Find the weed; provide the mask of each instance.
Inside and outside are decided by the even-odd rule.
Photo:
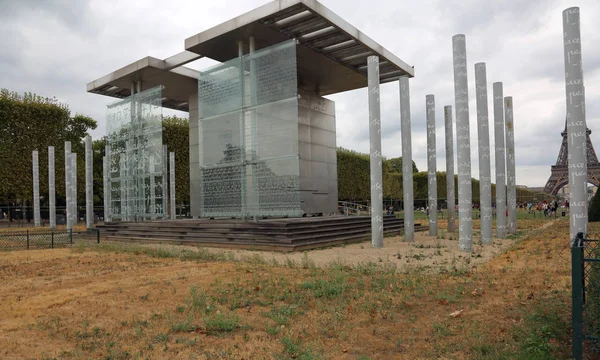
[[[207,333],[233,332],[240,327],[240,321],[238,317],[234,315],[229,314],[217,313],[217,314],[205,317],[204,322]]]

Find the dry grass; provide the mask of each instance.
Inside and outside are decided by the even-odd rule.
[[[467,268],[448,273],[423,272],[417,267],[402,273],[390,263],[333,264],[328,267],[317,267],[310,261],[298,261],[275,266],[258,257],[247,257],[242,261],[224,253],[143,247],[104,246],[102,252],[83,248],[4,253],[0,254],[2,286],[0,292],[0,358],[126,359],[131,358],[184,359],[270,359],[412,359],[431,358],[482,359],[526,359],[567,358],[569,353],[570,264],[566,221],[560,220],[543,230],[530,230],[520,235],[524,239],[499,256],[473,269]],[[535,228],[524,221],[520,228]],[[449,315],[461,310],[456,318]]]

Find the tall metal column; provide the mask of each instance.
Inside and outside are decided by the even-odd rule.
[[[92,143],[92,139],[89,134],[85,139],[85,174],[86,188],[86,227],[89,229],[93,227],[94,220],[93,203],[93,160]]]
[[[53,146],[48,146],[48,172],[49,204],[49,216],[50,228],[54,230],[56,227],[56,213],[55,186],[55,150]]]
[[[409,242],[414,241],[414,207],[412,153],[411,136],[410,98],[410,94],[409,81],[408,77],[401,77],[399,80],[401,127],[402,153],[403,192],[404,212],[404,241]]]
[[[507,232],[511,234],[516,234],[516,179],[515,158],[514,135],[513,110],[513,102],[512,97],[504,97],[505,113],[506,135],[507,174],[507,195],[508,217],[508,221]]]
[[[437,236],[438,232],[437,219],[437,177],[436,154],[436,134],[435,111],[435,96],[430,94],[431,95],[426,95],[426,115],[427,129],[428,171],[428,197],[429,219],[429,236]]]
[[[64,146],[65,150],[65,182],[66,212],[66,220],[67,230],[72,229],[73,224],[72,222],[71,193],[72,195],[71,180],[71,142],[66,141]]]
[[[103,158],[103,205],[104,221],[105,223],[109,221],[108,214],[109,208],[108,195],[109,191],[108,182],[108,169],[107,158],[105,155]]]
[[[368,90],[369,112],[370,163],[370,182],[371,204],[371,234],[372,246],[376,248],[383,248],[383,192],[381,146],[380,96],[379,89],[379,58],[376,56],[369,56],[367,60],[368,70]]]
[[[107,222],[111,221],[112,211],[112,193],[111,170],[111,157],[110,146],[106,144],[105,149],[105,154],[106,170],[104,170],[105,181],[104,188],[104,221]]]
[[[469,121],[468,92],[467,70],[466,61],[466,41],[464,33],[452,36],[453,48],[454,77],[457,145],[458,181],[459,229],[459,250],[468,252],[472,252],[472,204],[471,171],[470,136]]]
[[[448,232],[456,232],[455,199],[454,168],[454,156],[453,133],[452,106],[444,106],[445,131],[446,149],[446,181],[447,193],[448,215]]]
[[[70,156],[71,164],[71,206],[72,222],[72,226],[77,225],[79,219],[78,215],[77,186],[77,154],[72,152]]]
[[[127,177],[127,173],[126,164],[127,164],[126,157],[121,154],[119,162],[120,162],[119,167],[119,176],[120,198],[120,221],[128,221],[127,214],[128,214],[127,201],[127,183],[126,179]]]
[[[506,236],[506,164],[504,128],[505,124],[504,119],[503,86],[502,82],[495,82],[493,85],[494,111],[495,154],[496,190],[496,236],[503,240]]]
[[[156,160],[154,155],[151,155],[149,160],[150,160],[149,166],[150,180],[150,219],[155,221],[156,217],[156,210],[155,187],[156,187],[155,180],[155,164]]]
[[[475,64],[476,101],[477,107],[478,141],[478,148],[480,187],[481,244],[492,244],[492,206],[491,183],[490,156],[488,104],[487,87],[486,64],[482,62]]]
[[[163,175],[162,184],[162,199],[163,215],[163,219],[166,220],[169,218],[168,190],[168,152],[167,145],[163,145],[162,164]]]
[[[588,222],[587,205],[587,159],[586,136],[587,128],[585,116],[585,100],[582,63],[580,24],[580,12],[578,7],[572,7],[563,11],[564,56],[565,70],[565,81],[567,116],[568,152],[569,156],[568,167],[570,198],[570,237],[572,246],[577,232],[587,233]]]
[[[171,210],[170,212],[172,221],[176,219],[176,209],[175,186],[175,154],[174,152],[170,152],[170,205]]]
[[[34,222],[34,226],[37,227],[41,226],[40,208],[39,193],[39,165],[38,150],[32,152],[33,172],[33,208]]]

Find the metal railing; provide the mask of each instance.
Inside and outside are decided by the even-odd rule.
[[[348,216],[351,215],[361,215],[361,212],[367,215],[370,214],[370,207],[366,205],[362,204],[345,201],[338,201],[338,207],[340,214]]]
[[[65,247],[84,244],[100,244],[100,231],[97,229],[91,229],[79,231],[67,230],[58,230],[54,231],[46,230],[28,230],[24,231],[7,233],[0,232],[0,251],[46,249],[51,249],[61,247]]]
[[[572,321],[573,325],[572,340],[572,349],[573,359],[582,359],[585,346],[587,341],[591,341],[596,342],[596,345],[600,344],[600,246],[599,240],[586,238],[583,233],[578,233],[571,249],[572,257]]]

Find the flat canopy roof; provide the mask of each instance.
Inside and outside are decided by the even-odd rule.
[[[330,10],[315,0],[276,0],[189,38],[185,40],[185,50],[222,62],[238,56],[238,41],[243,40],[247,46],[249,37],[254,36],[257,50],[291,39],[296,39],[299,44],[297,48],[297,62],[299,87],[309,91],[314,91],[321,96],[361,88],[367,86],[367,57],[373,55],[379,56],[380,64],[380,82],[384,83],[396,80],[403,76],[414,77],[414,69]]]
[[[185,40],[185,51],[163,60],[152,57],[145,57],[87,84],[87,92],[119,98],[131,96],[131,84],[141,81],[143,90],[163,84],[163,107],[184,111],[189,111],[189,96],[197,91],[198,71],[182,66],[201,57],[206,57],[223,62],[238,56],[238,41],[244,41],[247,53],[249,36],[254,37],[257,50],[291,39],[297,40],[298,87],[322,96],[367,87],[367,56],[379,55],[380,65],[380,83],[395,81],[403,76],[414,77],[414,69],[324,6],[315,0],[276,0],[191,37]]]

